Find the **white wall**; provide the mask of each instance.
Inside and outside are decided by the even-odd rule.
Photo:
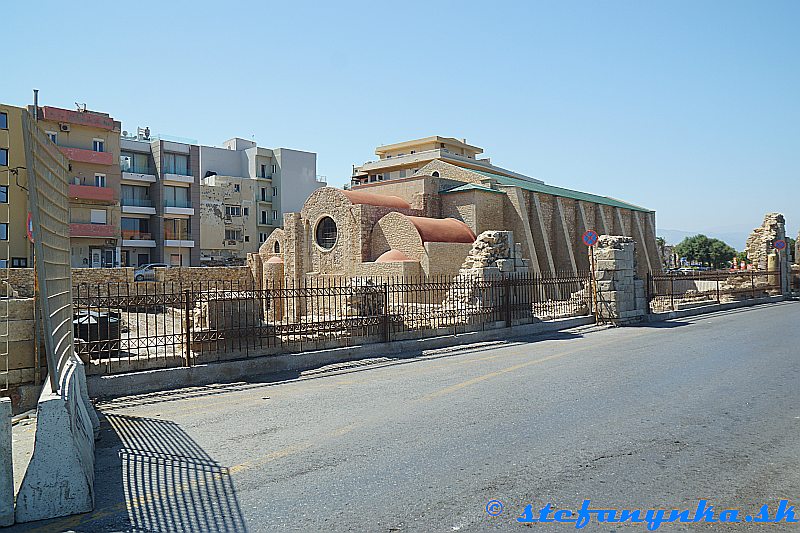
[[[280,180],[273,179],[273,186],[278,186],[278,201],[273,200],[273,209],[277,209],[281,215],[288,212],[299,212],[309,195],[315,190],[325,185],[316,181],[316,154],[283,148],[274,149],[275,159],[279,169]]]

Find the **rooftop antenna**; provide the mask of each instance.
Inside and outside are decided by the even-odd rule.
[[[80,104],[82,103],[75,102],[78,112],[85,112],[87,107],[86,104],[87,103]]]

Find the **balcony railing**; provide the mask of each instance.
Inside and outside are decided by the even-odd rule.
[[[155,205],[151,199],[141,198],[127,198],[123,197],[121,200],[121,205],[124,206],[147,207],[152,207]]]
[[[184,200],[166,199],[164,205],[165,207],[188,208],[192,207],[190,200]]]
[[[122,238],[125,240],[153,240],[152,234],[147,232],[143,232],[138,230],[122,230]]]
[[[115,193],[114,189],[106,187],[99,187],[92,185],[69,184],[69,194],[70,198],[99,201],[102,202],[113,202],[115,199]]]
[[[112,165],[114,161],[114,155],[110,152],[97,152],[90,149],[67,147],[59,145],[59,149],[65,157],[71,161],[76,162],[80,162],[101,165]]]
[[[104,238],[112,238],[116,236],[117,230],[115,226],[108,224],[98,224],[78,222],[70,222],[70,236],[75,237]]]
[[[154,167],[140,166],[130,166],[122,165],[121,170],[122,172],[138,174],[153,175],[157,175],[156,171]]]
[[[183,231],[179,231],[165,230],[164,233],[164,240],[191,240],[193,239],[190,232]]]
[[[181,176],[186,176],[188,177],[193,176],[190,169],[182,169],[168,168],[164,168],[163,173],[165,174],[169,174]]]

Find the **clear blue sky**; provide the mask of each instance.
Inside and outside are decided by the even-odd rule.
[[[374,146],[434,134],[464,138],[483,148],[496,164],[563,186],[618,197],[656,210],[659,228],[712,232],[744,232],[759,224],[765,211],[783,211],[793,236],[800,226],[800,205],[796,188],[800,179],[800,1],[541,2],[173,2],[144,0],[135,2],[10,2],[3,4],[3,73],[0,77],[0,100],[13,104],[29,104],[33,87],[40,89],[41,103],[69,107],[83,101],[92,109],[110,112],[128,131],[146,125],[156,132],[197,139],[203,144],[218,144],[231,136],[254,137],[260,144],[318,152],[318,169],[334,186],[346,183],[352,166],[373,158]]]

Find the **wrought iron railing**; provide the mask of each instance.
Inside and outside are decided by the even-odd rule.
[[[647,283],[647,290],[650,312],[674,311],[682,308],[752,299],[781,294],[781,275],[779,271],[705,271],[665,274],[648,274]]]
[[[309,278],[299,282],[274,282],[261,287],[253,282],[220,281],[115,283],[73,286],[76,350],[89,365],[89,372],[103,373],[124,372],[317,349],[418,338],[511,326],[567,317],[589,315],[591,305],[590,274],[551,277],[517,275],[489,278],[464,277],[392,278]]]

